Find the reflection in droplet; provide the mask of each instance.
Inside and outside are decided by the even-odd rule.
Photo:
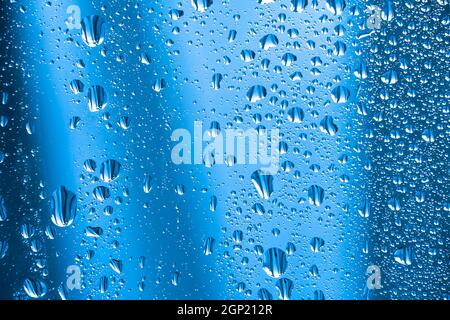
[[[274,278],[278,278],[282,276],[286,271],[288,265],[286,255],[284,251],[278,248],[271,248],[264,252],[263,269],[267,275]]]
[[[308,195],[309,203],[316,206],[320,206],[322,203],[324,199],[324,189],[321,187],[317,185],[313,185],[309,187],[308,191]]]
[[[256,170],[251,176],[251,179],[253,184],[259,195],[259,196],[265,200],[269,200],[270,197],[273,192],[273,176],[260,170]]]
[[[247,92],[247,96],[246,94],[248,100],[253,103],[257,102],[265,98],[267,94],[267,91],[265,87],[260,85],[254,85],[256,86],[252,86]]]
[[[24,290],[29,297],[34,298],[39,298],[44,296],[47,292],[47,288],[46,284],[42,281],[37,279],[27,278],[24,281],[23,286]]]
[[[112,159],[108,159],[101,164],[100,171],[100,177],[104,182],[108,183],[117,178],[118,178],[119,174],[120,174],[121,164],[117,161]]]
[[[76,216],[77,208],[77,199],[75,194],[67,189],[65,186],[61,186],[52,193],[51,204],[51,219],[54,224],[59,227],[65,227],[70,226],[73,222]]]
[[[92,112],[98,112],[102,110],[106,107],[107,101],[107,97],[105,89],[101,86],[97,85],[93,85],[95,86],[90,87],[87,94],[89,110]]]
[[[81,23],[82,37],[84,43],[90,47],[95,47],[103,43],[106,30],[106,25],[104,19],[97,15],[92,15],[86,17],[82,19]]]
[[[196,11],[201,12],[206,12],[209,7],[213,4],[213,0],[191,0],[192,5]]]
[[[279,293],[279,299],[284,300],[288,300],[291,298],[292,290],[294,286],[293,281],[287,278],[282,278],[278,280],[275,285]]]

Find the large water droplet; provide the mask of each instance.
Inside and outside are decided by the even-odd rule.
[[[309,187],[308,191],[308,195],[309,203],[316,206],[320,206],[322,203],[324,199],[324,189],[321,187],[317,185],[313,185]]]
[[[291,0],[291,3],[290,10],[294,12],[301,12],[305,9],[308,4],[308,0]]]
[[[326,6],[329,11],[330,11],[335,15],[341,15],[346,6],[346,4],[345,0],[327,0],[326,2]]]
[[[255,85],[250,88],[247,93],[247,98],[250,102],[254,103],[259,101],[265,98],[267,94],[267,91],[265,87],[260,85]]]
[[[96,170],[96,162],[92,159],[88,159],[84,161],[83,166],[86,171],[92,173]]]
[[[254,186],[261,198],[265,200],[269,199],[273,191],[273,176],[260,170],[257,170],[251,175],[251,179]]]
[[[97,85],[93,85],[95,86],[90,87],[88,91],[88,96],[87,94],[89,110],[92,112],[98,112],[102,110],[106,107],[107,101],[107,97],[105,89],[101,86]]]
[[[82,19],[81,24],[82,34],[82,38],[86,45],[90,47],[95,47],[103,43],[106,30],[106,25],[104,19],[97,15],[92,15],[86,17]]]
[[[328,134],[332,136],[336,135],[338,128],[336,124],[334,123],[334,119],[330,116],[326,116],[321,120],[320,125],[320,130],[323,132]]]
[[[279,299],[284,300],[288,300],[291,298],[292,290],[294,286],[293,281],[287,278],[282,278],[277,281],[275,285],[279,293]]]
[[[47,292],[47,287],[43,281],[37,279],[27,278],[24,281],[23,286],[24,290],[29,297],[34,298],[39,298],[44,296]]]
[[[342,86],[338,86],[334,88],[331,93],[331,97],[334,103],[339,103],[337,104],[346,103],[350,97],[350,92],[346,87]]]
[[[221,85],[221,82],[223,78],[222,74],[218,73],[217,73],[213,75],[211,84],[213,89],[215,90],[219,90]]]
[[[71,225],[74,220],[76,216],[77,206],[77,200],[76,195],[65,187],[61,186],[53,192],[51,200],[51,219],[54,224],[59,227],[66,227]]]
[[[274,278],[278,278],[282,276],[286,271],[288,265],[287,260],[286,254],[283,250],[274,247],[269,249],[265,251],[263,259],[263,269],[267,275]]]
[[[108,183],[115,179],[119,176],[121,167],[121,165],[118,161],[110,159],[108,159],[101,164],[100,171],[100,177],[104,182]]]

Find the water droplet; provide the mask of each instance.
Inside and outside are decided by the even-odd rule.
[[[176,21],[180,19],[184,14],[183,10],[175,9],[171,9],[169,12],[169,16],[172,20]]]
[[[334,43],[334,49],[333,54],[336,56],[344,56],[346,52],[347,48],[347,47],[345,43],[341,41],[338,41]]]
[[[150,193],[152,189],[152,177],[150,175],[146,175],[144,178],[143,189],[144,193]]]
[[[108,278],[105,276],[101,276],[99,280],[99,290],[102,294],[107,292],[108,288]]]
[[[77,116],[73,116],[73,118],[72,116],[69,122],[69,128],[73,130],[76,129],[79,124],[81,120],[81,118]]]
[[[272,34],[267,34],[260,39],[260,45],[262,49],[267,50],[274,48],[278,45],[279,41],[276,35]]]
[[[178,286],[179,282],[180,274],[179,272],[173,272],[171,282],[172,285],[177,286]]]
[[[308,0],[291,0],[291,3],[290,10],[294,12],[301,12],[305,9],[308,4]]]
[[[29,297],[34,298],[39,298],[44,296],[47,292],[47,288],[46,284],[42,281],[37,279],[27,278],[24,281],[23,286],[24,290]]]
[[[279,299],[284,300],[289,300],[291,297],[292,291],[294,286],[293,281],[287,278],[282,278],[278,280],[277,281],[275,285],[279,293]]]
[[[229,33],[228,38],[228,42],[230,42],[230,43],[234,41],[236,37],[237,33],[237,31],[235,30],[230,30]]]
[[[108,183],[117,178],[119,178],[118,177],[120,173],[121,165],[118,161],[110,159],[108,159],[101,164],[100,171],[100,179],[107,183]]]
[[[111,259],[109,264],[112,270],[118,274],[120,274],[122,273],[123,265],[122,260],[116,259]]]
[[[32,225],[28,223],[24,223],[26,224],[22,224],[20,228],[20,232],[22,236],[24,239],[28,239],[34,236],[35,232],[36,232],[36,228]]]
[[[8,101],[9,94],[7,92],[3,91],[1,93],[1,103],[4,105],[6,105]]]
[[[262,204],[258,203],[257,203],[252,206],[252,211],[256,214],[260,215],[264,215],[265,211],[265,210]]]
[[[100,227],[95,227],[89,226],[85,228],[85,232],[84,232],[87,237],[98,238],[103,234],[103,229]]]
[[[152,87],[153,91],[157,92],[158,93],[162,91],[165,87],[166,85],[165,79],[163,78],[159,78],[153,81]]]
[[[201,12],[206,12],[209,7],[213,4],[213,0],[191,0],[192,5],[196,11]]]
[[[260,85],[255,85],[250,88],[247,93],[247,98],[250,102],[254,103],[259,101],[265,98],[267,94],[267,91],[265,87]]]
[[[414,261],[416,258],[415,253],[412,247],[405,246],[396,250],[394,254],[394,260],[400,264],[405,265],[411,265]]]
[[[329,134],[330,136],[334,136],[338,132],[338,128],[336,124],[334,123],[334,119],[330,116],[326,116],[321,120],[320,125],[320,130],[325,133]]]
[[[259,300],[269,300],[267,301],[273,300],[273,296],[272,295],[267,289],[263,288],[261,288],[260,290],[259,288],[257,295]]]
[[[287,262],[287,258],[285,253],[283,250],[274,247],[269,249],[264,253],[263,262],[263,269],[268,276],[275,278],[280,278],[286,271],[288,265]]]
[[[252,50],[246,49],[241,51],[240,56],[241,60],[245,62],[250,62],[254,60],[256,55],[256,53]]]
[[[317,277],[319,275],[319,271],[317,265],[313,264],[315,265],[312,265],[309,271],[311,276],[313,277]]]
[[[400,201],[397,197],[393,197],[388,200],[388,206],[390,210],[395,211],[399,211],[401,210],[401,206]]]
[[[103,43],[106,30],[106,25],[104,19],[97,15],[91,15],[83,18],[81,22],[82,36],[84,43],[90,47],[95,47]]]
[[[127,116],[121,116],[119,119],[118,124],[121,128],[125,130],[129,129],[131,122],[130,118]]]
[[[178,184],[177,186],[176,184],[175,191],[176,193],[181,196],[184,195],[185,191],[185,186],[182,184]]]
[[[321,187],[317,185],[313,185],[309,187],[308,192],[308,197],[310,205],[319,206],[323,203],[324,197],[324,189]]]
[[[151,63],[151,59],[149,55],[146,53],[141,53],[139,57],[139,61],[143,64],[145,65],[149,65]]]
[[[338,86],[334,88],[331,93],[331,97],[334,103],[343,104],[341,103],[346,103],[350,97],[350,92],[346,87],[342,86]]]
[[[96,162],[92,159],[86,159],[83,164],[83,168],[88,172],[93,173],[96,169]]]
[[[106,107],[107,103],[107,97],[105,89],[101,86],[97,85],[93,85],[95,86],[90,87],[88,91],[88,96],[87,94],[89,110],[92,112],[98,112],[102,110]]]
[[[381,78],[382,82],[386,84],[392,85],[396,84],[399,80],[399,78],[398,73],[394,70],[390,70],[382,75]]]
[[[293,65],[294,62],[297,61],[297,56],[291,53],[286,53],[284,54],[283,55],[281,61],[284,66],[288,67],[292,65]]]
[[[212,237],[209,237],[205,240],[203,248],[203,252],[205,256],[212,255],[213,253],[213,249],[215,241],[216,240]]]
[[[0,260],[2,259],[6,256],[9,246],[7,241],[1,241],[0,239]]]
[[[65,187],[61,186],[52,193],[51,204],[51,220],[56,226],[61,227],[65,227],[70,226],[73,222],[76,216],[77,206],[77,200],[76,195]]]
[[[7,220],[8,214],[5,204],[5,200],[1,195],[0,198],[0,222]]]
[[[325,242],[322,238],[316,237],[314,237],[310,242],[310,247],[312,252],[317,253],[319,252],[322,246],[324,246]]]
[[[300,123],[302,122],[304,117],[305,117],[305,114],[302,109],[298,107],[295,107],[290,109],[289,110],[287,114],[288,114],[288,121],[291,122],[296,123]]]
[[[1,115],[0,118],[0,127],[5,128],[8,124],[9,121],[9,117],[5,115]]]
[[[368,69],[366,64],[362,62],[358,64],[358,66],[354,71],[354,75],[359,79],[366,79],[368,76]]]
[[[84,85],[82,81],[77,79],[73,80],[69,83],[69,84],[71,91],[76,95],[82,93],[84,89]]]
[[[431,129],[424,129],[422,133],[422,139],[426,142],[430,143],[435,142],[436,138],[435,137],[434,131]]]
[[[367,218],[372,215],[372,213],[373,209],[371,204],[369,200],[366,199],[363,203],[358,210],[358,214],[359,213],[361,217],[366,218]]]
[[[260,170],[256,170],[251,176],[251,179],[253,184],[259,195],[259,196],[265,200],[269,200],[270,197],[273,192],[273,176]]]
[[[213,89],[215,90],[219,90],[221,85],[221,82],[223,78],[222,74],[218,73],[217,73],[213,75],[211,84]]]
[[[341,15],[346,6],[346,4],[345,0],[326,0],[326,5],[327,9],[333,13],[335,15]]]
[[[94,187],[93,194],[94,199],[95,199],[102,202],[108,198],[110,197],[110,192],[108,188],[104,186],[99,186],[95,188]]]
[[[68,300],[69,294],[67,289],[65,285],[63,284],[61,284],[58,288],[57,290],[59,295],[62,301],[63,300]]]
[[[211,212],[215,212],[217,208],[217,197],[215,196],[211,196],[210,201],[209,207]]]
[[[314,293],[313,300],[325,300],[325,298],[324,294],[322,290],[315,290]]]

